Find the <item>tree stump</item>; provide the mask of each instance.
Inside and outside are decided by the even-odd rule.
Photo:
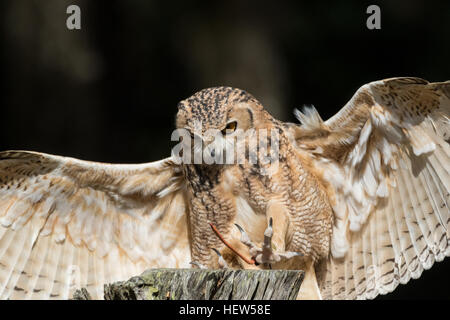
[[[295,300],[304,277],[304,272],[299,270],[252,270],[212,269],[151,269],[126,281],[121,281],[105,285],[104,294],[105,300],[288,300]],[[74,295],[74,299],[89,299],[89,293],[84,289],[77,291]]]

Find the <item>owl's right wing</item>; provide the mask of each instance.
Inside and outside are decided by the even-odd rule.
[[[362,86],[345,106],[335,116],[324,122],[313,109],[298,115],[303,125],[292,127],[299,151],[307,154],[314,166],[318,177],[322,176],[334,213],[334,223],[331,241],[331,252],[326,274],[319,281],[323,297],[335,299],[371,298],[393,291],[397,285],[419,277],[424,269],[430,268],[434,262],[450,256],[450,159],[450,82],[432,83],[416,78],[394,78],[373,82]]]
[[[150,267],[189,267],[190,249],[187,228],[187,215],[186,195],[180,168],[169,158],[156,162],[134,165],[116,165],[90,162],[40,153],[21,151],[0,152],[0,299],[69,299],[76,288],[86,287],[94,298],[103,298],[103,284],[135,276]]]

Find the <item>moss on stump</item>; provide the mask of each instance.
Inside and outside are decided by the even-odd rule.
[[[104,285],[104,300],[289,300],[296,299],[299,290],[305,273],[299,270],[260,270],[206,269],[151,269],[126,281],[121,281]],[[90,299],[89,294],[84,288],[74,293],[74,299]]]

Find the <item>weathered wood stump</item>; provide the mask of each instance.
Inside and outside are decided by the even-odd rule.
[[[291,300],[296,298],[304,276],[304,272],[299,270],[260,270],[206,269],[151,269],[128,280],[105,285],[104,296],[105,300],[239,300]],[[89,299],[89,293],[84,289],[77,291],[74,295],[74,299]]]

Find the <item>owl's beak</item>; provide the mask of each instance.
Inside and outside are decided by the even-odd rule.
[[[200,133],[194,132],[188,129],[187,129],[189,132],[192,140],[200,140],[202,141],[204,146],[206,146],[215,141],[215,136],[211,135],[203,135]]]

